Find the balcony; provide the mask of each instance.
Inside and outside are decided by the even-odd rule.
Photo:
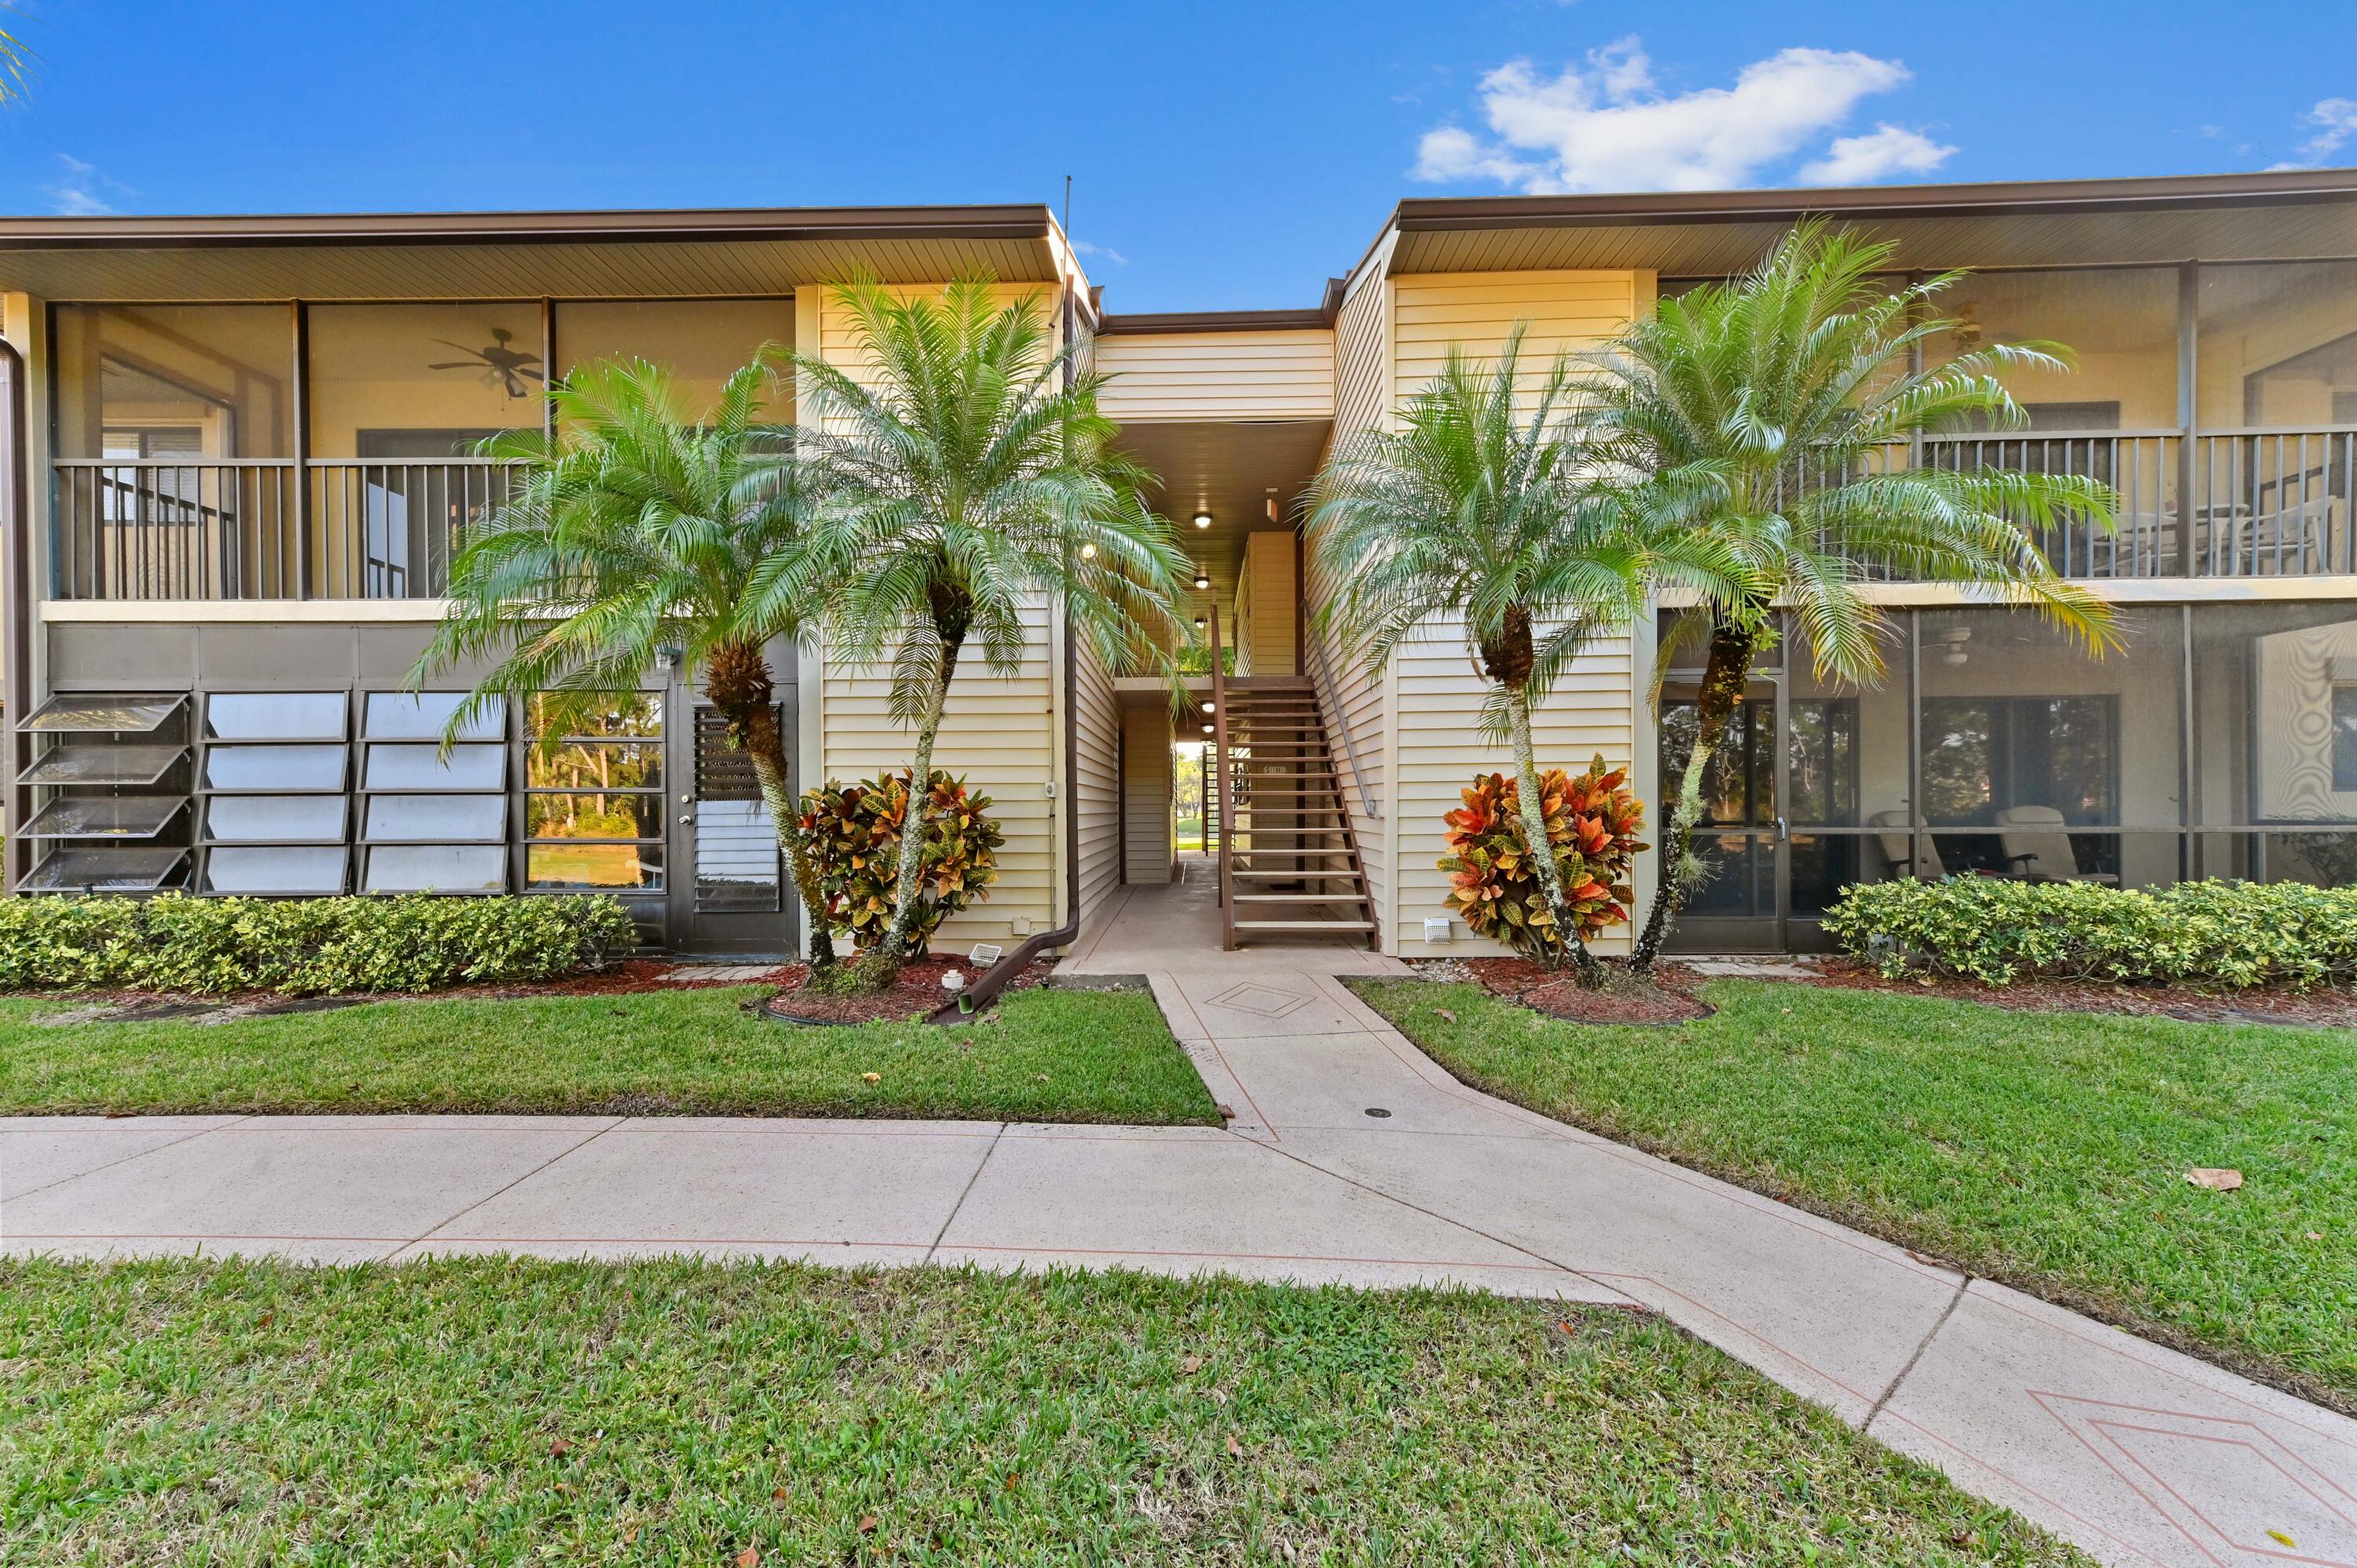
[[[1946,436],[1926,440],[1919,462],[1954,471],[2002,470],[2083,476],[2111,485],[2120,497],[2116,530],[2107,532],[2077,525],[2039,532],[2037,540],[2059,571],[2071,577],[2103,580],[2139,578],[2309,576],[2357,573],[2357,521],[2352,521],[2352,497],[2357,495],[2357,424],[2307,428],[2266,427],[2198,434],[2190,440],[2179,430],[2065,431]]]
[[[462,531],[512,497],[521,477],[513,466],[483,459],[382,460],[356,458],[207,460],[61,459],[53,464],[52,597],[84,600],[276,600],[309,598],[408,599],[438,597],[447,591],[449,564]]]

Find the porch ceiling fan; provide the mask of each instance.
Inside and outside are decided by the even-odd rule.
[[[545,381],[541,371],[532,368],[539,363],[539,357],[510,347],[514,334],[507,328],[491,328],[492,343],[475,349],[447,339],[435,338],[436,342],[470,357],[460,360],[428,363],[428,371],[473,370],[485,371],[487,384],[503,384],[509,397],[519,400],[529,394],[525,381]]]

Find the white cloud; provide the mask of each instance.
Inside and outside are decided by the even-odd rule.
[[[1823,156],[1804,166],[1799,175],[1803,183],[1817,185],[1862,185],[1877,183],[1898,174],[1929,174],[1959,149],[1940,144],[1919,133],[1883,122],[1871,133],[1835,139]]]
[[[1494,140],[1450,124],[1430,130],[1420,140],[1415,177],[1437,183],[1485,178],[1533,192],[1656,189],[1695,190],[1739,186],[1797,155],[1845,123],[1862,99],[1894,90],[1912,79],[1904,64],[1856,52],[1792,47],[1741,69],[1733,85],[1672,93],[1661,90],[1641,41],[1633,35],[1588,52],[1585,61],[1548,78],[1528,60],[1509,61],[1481,79],[1480,112]],[[1824,152],[1820,166],[1921,172],[1953,153],[1916,133],[1886,125],[1865,136],[1844,138]]]
[[[2333,155],[2353,135],[2357,135],[2357,100],[2335,97],[2319,102],[2306,116],[2308,123],[2319,128],[2301,148],[2304,156],[2319,162]]]
[[[106,215],[117,210],[102,194],[127,193],[127,188],[103,175],[91,164],[65,154],[57,155],[63,172],[58,180],[42,188],[57,213],[74,216]]]
[[[1128,265],[1128,259],[1116,250],[1087,242],[1076,240],[1072,242],[1072,249],[1082,256],[1101,257],[1115,265]]]

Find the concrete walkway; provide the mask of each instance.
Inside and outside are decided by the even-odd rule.
[[[236,1251],[338,1262],[483,1251],[608,1257],[691,1251],[856,1263],[1082,1264],[1381,1285],[1451,1282],[1510,1294],[1649,1306],[1877,1436],[2121,1564],[2357,1563],[2357,1423],[1816,1218],[1492,1100],[1458,1085],[1351,994],[1337,975],[1397,972],[1395,961],[1334,944],[1220,950],[1207,888],[1135,890],[1082,943],[1068,969],[1145,975],[1216,1098],[1236,1113],[1231,1130],[688,1119],[387,1117],[0,1119],[0,1251],[83,1255]]]

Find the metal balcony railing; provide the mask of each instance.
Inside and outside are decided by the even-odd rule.
[[[70,600],[217,600],[436,597],[447,590],[449,563],[461,530],[511,497],[522,481],[519,467],[489,459],[382,460],[362,458],[208,460],[59,459],[53,463],[51,596]]]

